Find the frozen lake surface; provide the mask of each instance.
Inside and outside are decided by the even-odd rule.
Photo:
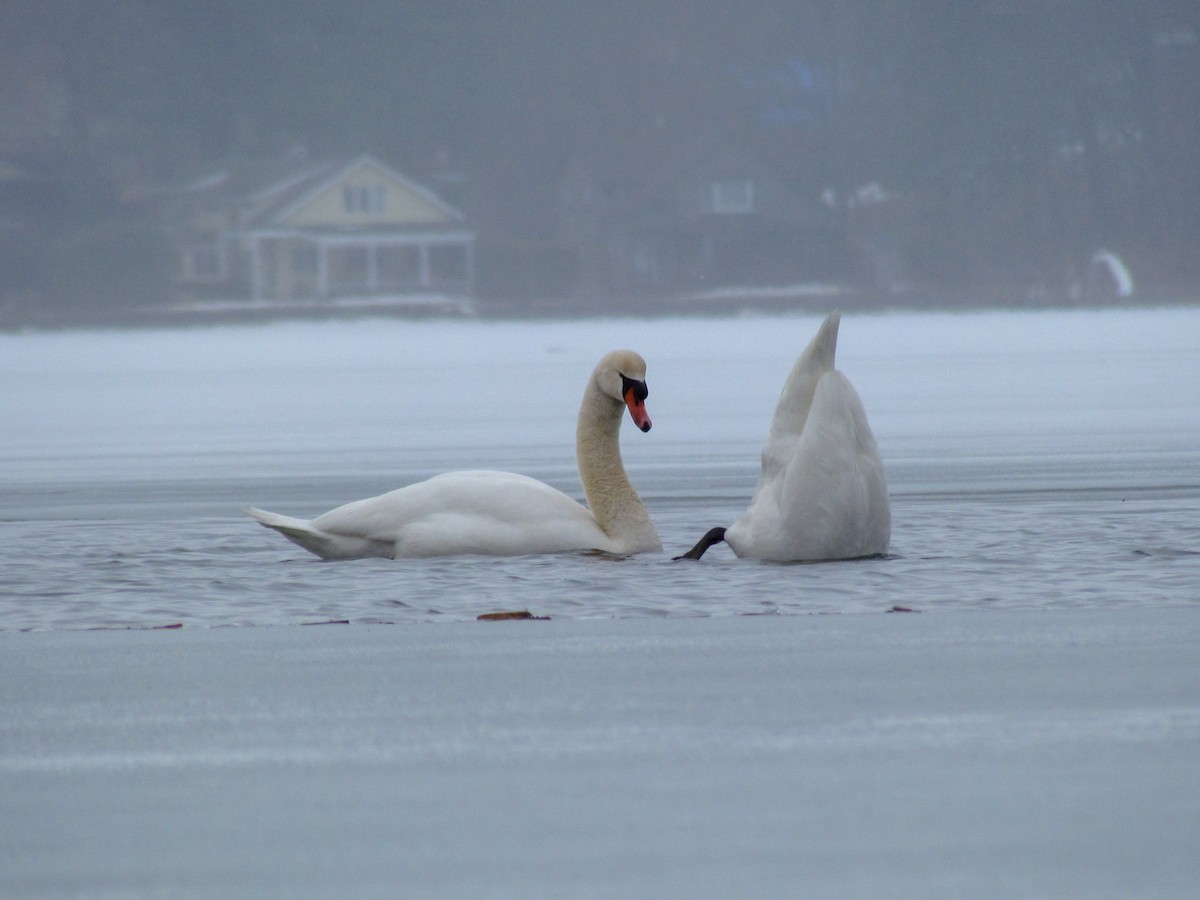
[[[186,625],[263,625],[318,621],[401,622],[460,619],[512,607],[569,618],[879,611],[904,607],[1096,608],[1196,604],[1200,567],[1200,309],[1024,313],[846,315],[837,359],[862,396],[883,454],[893,500],[893,548],[889,559],[793,566],[738,561],[722,546],[697,566],[669,562],[710,526],[730,523],[746,505],[757,476],[758,456],[783,379],[820,321],[812,316],[520,323],[368,321],[189,330],[0,336],[0,630]],[[247,504],[304,517],[453,468],[502,468],[525,472],[579,497],[572,432],[583,383],[599,355],[624,345],[648,358],[652,433],[623,428],[624,460],[664,539],[665,554],[618,560],[588,556],[323,563],[241,514]]]
[[[731,522],[751,496],[763,439],[784,377],[820,321],[812,316],[526,323],[397,321],[0,337],[0,897],[800,897],[1192,898],[1200,869],[1200,365],[1200,309],[1127,311],[844,316],[838,362],[862,395],[891,480],[893,552],[885,559],[804,565],[743,562],[717,547],[699,564],[670,562],[709,526]],[[529,473],[578,496],[572,436],[581,387],[598,356],[621,345],[646,355],[654,431],[623,430],[624,457],[668,550],[630,559],[576,556],[323,563],[239,513],[248,504],[305,516],[451,468],[498,467]],[[551,621],[476,623],[478,613],[525,608]],[[368,627],[278,627],[340,621]]]
[[[928,614],[583,620],[372,627],[201,629],[0,634],[0,892],[4,897],[621,898],[994,898],[998,900],[1192,900],[1200,877],[1198,617],[1191,609],[945,611]]]

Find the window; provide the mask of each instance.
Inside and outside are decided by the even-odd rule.
[[[712,212],[718,214],[747,214],[753,212],[754,206],[753,182],[748,179],[715,180],[711,187]]]
[[[368,289],[369,271],[368,249],[362,246],[342,246],[340,247],[331,247],[328,252],[328,277],[330,292],[361,292]]]
[[[377,248],[377,263],[379,286],[383,289],[403,289],[419,283],[421,274],[419,249],[412,245],[386,246]]]
[[[311,244],[306,243],[293,246],[291,253],[291,263],[293,274],[311,276],[317,274],[318,268],[318,255],[316,247]]]
[[[363,186],[343,186],[343,202],[345,213],[380,213],[385,211],[386,191],[384,185],[367,185]]]

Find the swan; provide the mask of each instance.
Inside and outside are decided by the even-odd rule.
[[[245,512],[302,547],[327,560],[369,557],[414,558],[474,554],[509,556],[595,549],[621,555],[662,550],[662,545],[644,505],[628,479],[620,456],[619,431],[625,407],[641,432],[648,432],[652,425],[644,404],[648,393],[644,358],[631,350],[618,350],[603,356],[587,382],[578,417],[576,435],[577,462],[587,501],[587,508],[553,487],[524,475],[495,471],[461,471],[442,474],[379,496],[347,503],[309,521],[250,508]]]
[[[676,559],[699,559],[710,546],[724,539],[738,557],[777,561],[812,561],[856,558],[886,553],[890,538],[891,520],[888,493],[882,462],[860,398],[847,378],[833,366],[841,314],[835,312],[827,317],[793,367],[780,396],[763,452],[759,481],[748,508],[729,528],[713,528],[687,553]]]

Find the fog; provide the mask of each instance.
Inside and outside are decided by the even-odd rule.
[[[1021,0],[968,4],[936,0],[866,3],[831,0],[563,3],[529,0],[474,4],[438,0],[232,3],[51,0],[0,6],[0,327],[146,319],[189,302],[261,300],[236,229],[225,232],[179,202],[185,196],[214,206],[196,187],[258,171],[264,181],[243,183],[236,203],[306,167],[368,154],[457,210],[474,243],[457,310],[485,314],[673,311],[759,301],[794,308],[835,291],[842,307],[1194,302],[1200,278],[1200,7],[1184,1]],[[220,256],[220,278],[189,276],[184,261],[201,243]],[[340,293],[412,299],[411,285],[381,289],[371,259],[371,282]],[[302,304],[326,309],[340,294],[324,285]]]
[[[779,895],[1191,897],[1197,877],[1195,612],[1200,540],[1200,5],[1193,0],[489,0],[18,0],[0,3],[0,749],[0,894],[255,895],[267,884],[288,895],[534,896]],[[489,467],[523,472],[579,496],[571,442],[581,383],[602,351],[634,347],[648,358],[653,432],[624,431],[622,454],[663,538],[664,553],[321,563],[243,515],[247,504],[306,516],[451,469]],[[717,547],[698,565],[670,561],[710,526],[734,521],[752,494],[779,384],[830,309],[844,312],[838,363],[862,396],[888,472],[894,532],[886,557],[815,565],[759,564]],[[480,624],[479,613],[520,608],[553,621]]]

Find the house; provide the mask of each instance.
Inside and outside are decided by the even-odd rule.
[[[186,300],[243,300],[255,305],[315,305],[357,303],[412,303],[431,300],[464,301],[474,292],[474,235],[461,213],[424,188],[370,155],[317,163],[300,156],[281,161],[231,163],[192,181],[174,193],[168,217],[180,251],[179,291]]]
[[[578,247],[585,290],[612,296],[676,295],[717,288],[794,284],[834,279],[840,276],[845,238],[843,226],[813,190],[802,190],[785,168],[732,142],[693,142],[687,146],[641,148],[636,165],[587,152],[577,154],[566,166],[559,185],[560,234]]]

